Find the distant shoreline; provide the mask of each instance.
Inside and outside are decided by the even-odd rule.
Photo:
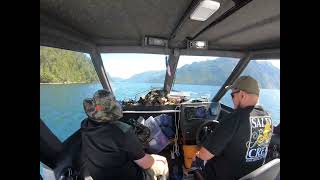
[[[41,83],[40,81],[40,84],[57,85],[61,85],[76,84],[84,84],[95,83],[97,82],[65,82],[51,83]]]

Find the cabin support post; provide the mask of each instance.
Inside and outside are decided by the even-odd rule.
[[[166,73],[164,85],[164,91],[168,93],[171,91],[172,86],[175,76],[176,70],[180,55],[180,53],[179,49],[175,49],[171,51],[170,52],[169,57],[167,62],[166,63]]]
[[[59,153],[62,151],[63,147],[62,143],[46,125],[40,118],[40,162],[44,163],[44,164],[53,169],[57,166],[56,165]]]
[[[98,48],[93,48],[90,53],[91,58],[96,71],[103,88],[104,89],[108,90],[113,93],[109,78],[106,73],[102,60],[100,52],[96,49]]]
[[[235,81],[240,75],[246,67],[250,61],[251,57],[251,53],[247,53],[242,59],[240,59],[238,63],[228,78],[211,101],[213,102],[217,102],[224,96],[227,91],[226,86],[233,84]]]

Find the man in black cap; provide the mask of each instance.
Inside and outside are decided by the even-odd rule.
[[[225,87],[232,90],[231,96],[232,98],[235,110],[226,117],[220,120],[217,127],[207,138],[202,144],[201,148],[196,154],[197,157],[203,160],[207,161],[204,168],[203,175],[205,179],[224,180],[238,179],[258,168],[263,165],[268,151],[268,147],[271,137],[273,128],[271,118],[258,103],[260,90],[259,89],[258,82],[250,76],[240,76],[231,86]]]
[[[157,176],[168,177],[168,166],[166,158],[158,155],[151,154],[146,154],[141,143],[135,134],[132,127],[125,123],[118,121],[122,116],[122,108],[115,99],[114,95],[110,92],[106,90],[98,90],[94,95],[92,99],[85,99],[83,103],[85,111],[88,117],[81,124],[81,134],[82,138],[80,168],[81,177],[87,180],[126,179],[140,179],[154,180]]]

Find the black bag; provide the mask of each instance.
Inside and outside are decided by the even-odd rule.
[[[132,119],[127,120],[123,120],[121,121],[130,125],[134,128],[134,131],[141,143],[143,144],[144,148],[148,148],[149,144],[148,142],[150,135],[150,129],[147,127],[141,124],[134,119],[130,118]]]

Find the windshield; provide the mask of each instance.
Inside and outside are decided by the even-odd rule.
[[[150,90],[155,88],[162,89],[164,84],[166,69],[166,55],[150,54],[124,53],[106,53],[102,55],[103,64],[111,81],[112,88],[118,100],[132,99],[137,101],[140,96],[146,95]],[[189,95],[191,99],[205,98],[210,101],[222,86],[238,63],[240,59],[222,57],[204,56],[185,56],[181,55],[179,59],[175,76],[172,88],[172,92],[181,91]],[[261,88],[260,102],[268,112],[272,114],[276,125],[280,122],[280,60],[270,59],[268,60],[258,60],[260,61],[251,60],[246,68],[241,75],[249,75],[256,79],[259,83]],[[233,107],[232,99],[230,97],[230,92],[227,92],[225,96],[220,101],[229,107]]]
[[[138,97],[143,96],[151,89],[157,88],[162,89],[164,84],[166,64],[166,55],[152,54],[123,53],[105,53],[101,54],[105,70],[111,80],[111,85],[116,97],[118,100],[131,99],[136,100]]]
[[[166,71],[166,55],[150,54],[124,53],[105,53],[101,55],[105,69],[111,81],[112,88],[118,100],[130,99],[137,100],[140,96],[144,96],[152,89],[156,88],[161,89],[163,88]],[[172,89],[172,93],[176,91],[182,91],[192,98],[197,98],[204,97],[208,99],[213,97],[228,77],[240,59],[219,57],[199,56],[180,56]]]
[[[190,93],[191,98],[195,99],[203,97],[211,100],[226,80],[236,65],[239,61],[239,59],[233,58],[218,57],[208,56],[180,56],[177,68],[176,75],[173,87],[173,90],[180,91],[186,91]]]

